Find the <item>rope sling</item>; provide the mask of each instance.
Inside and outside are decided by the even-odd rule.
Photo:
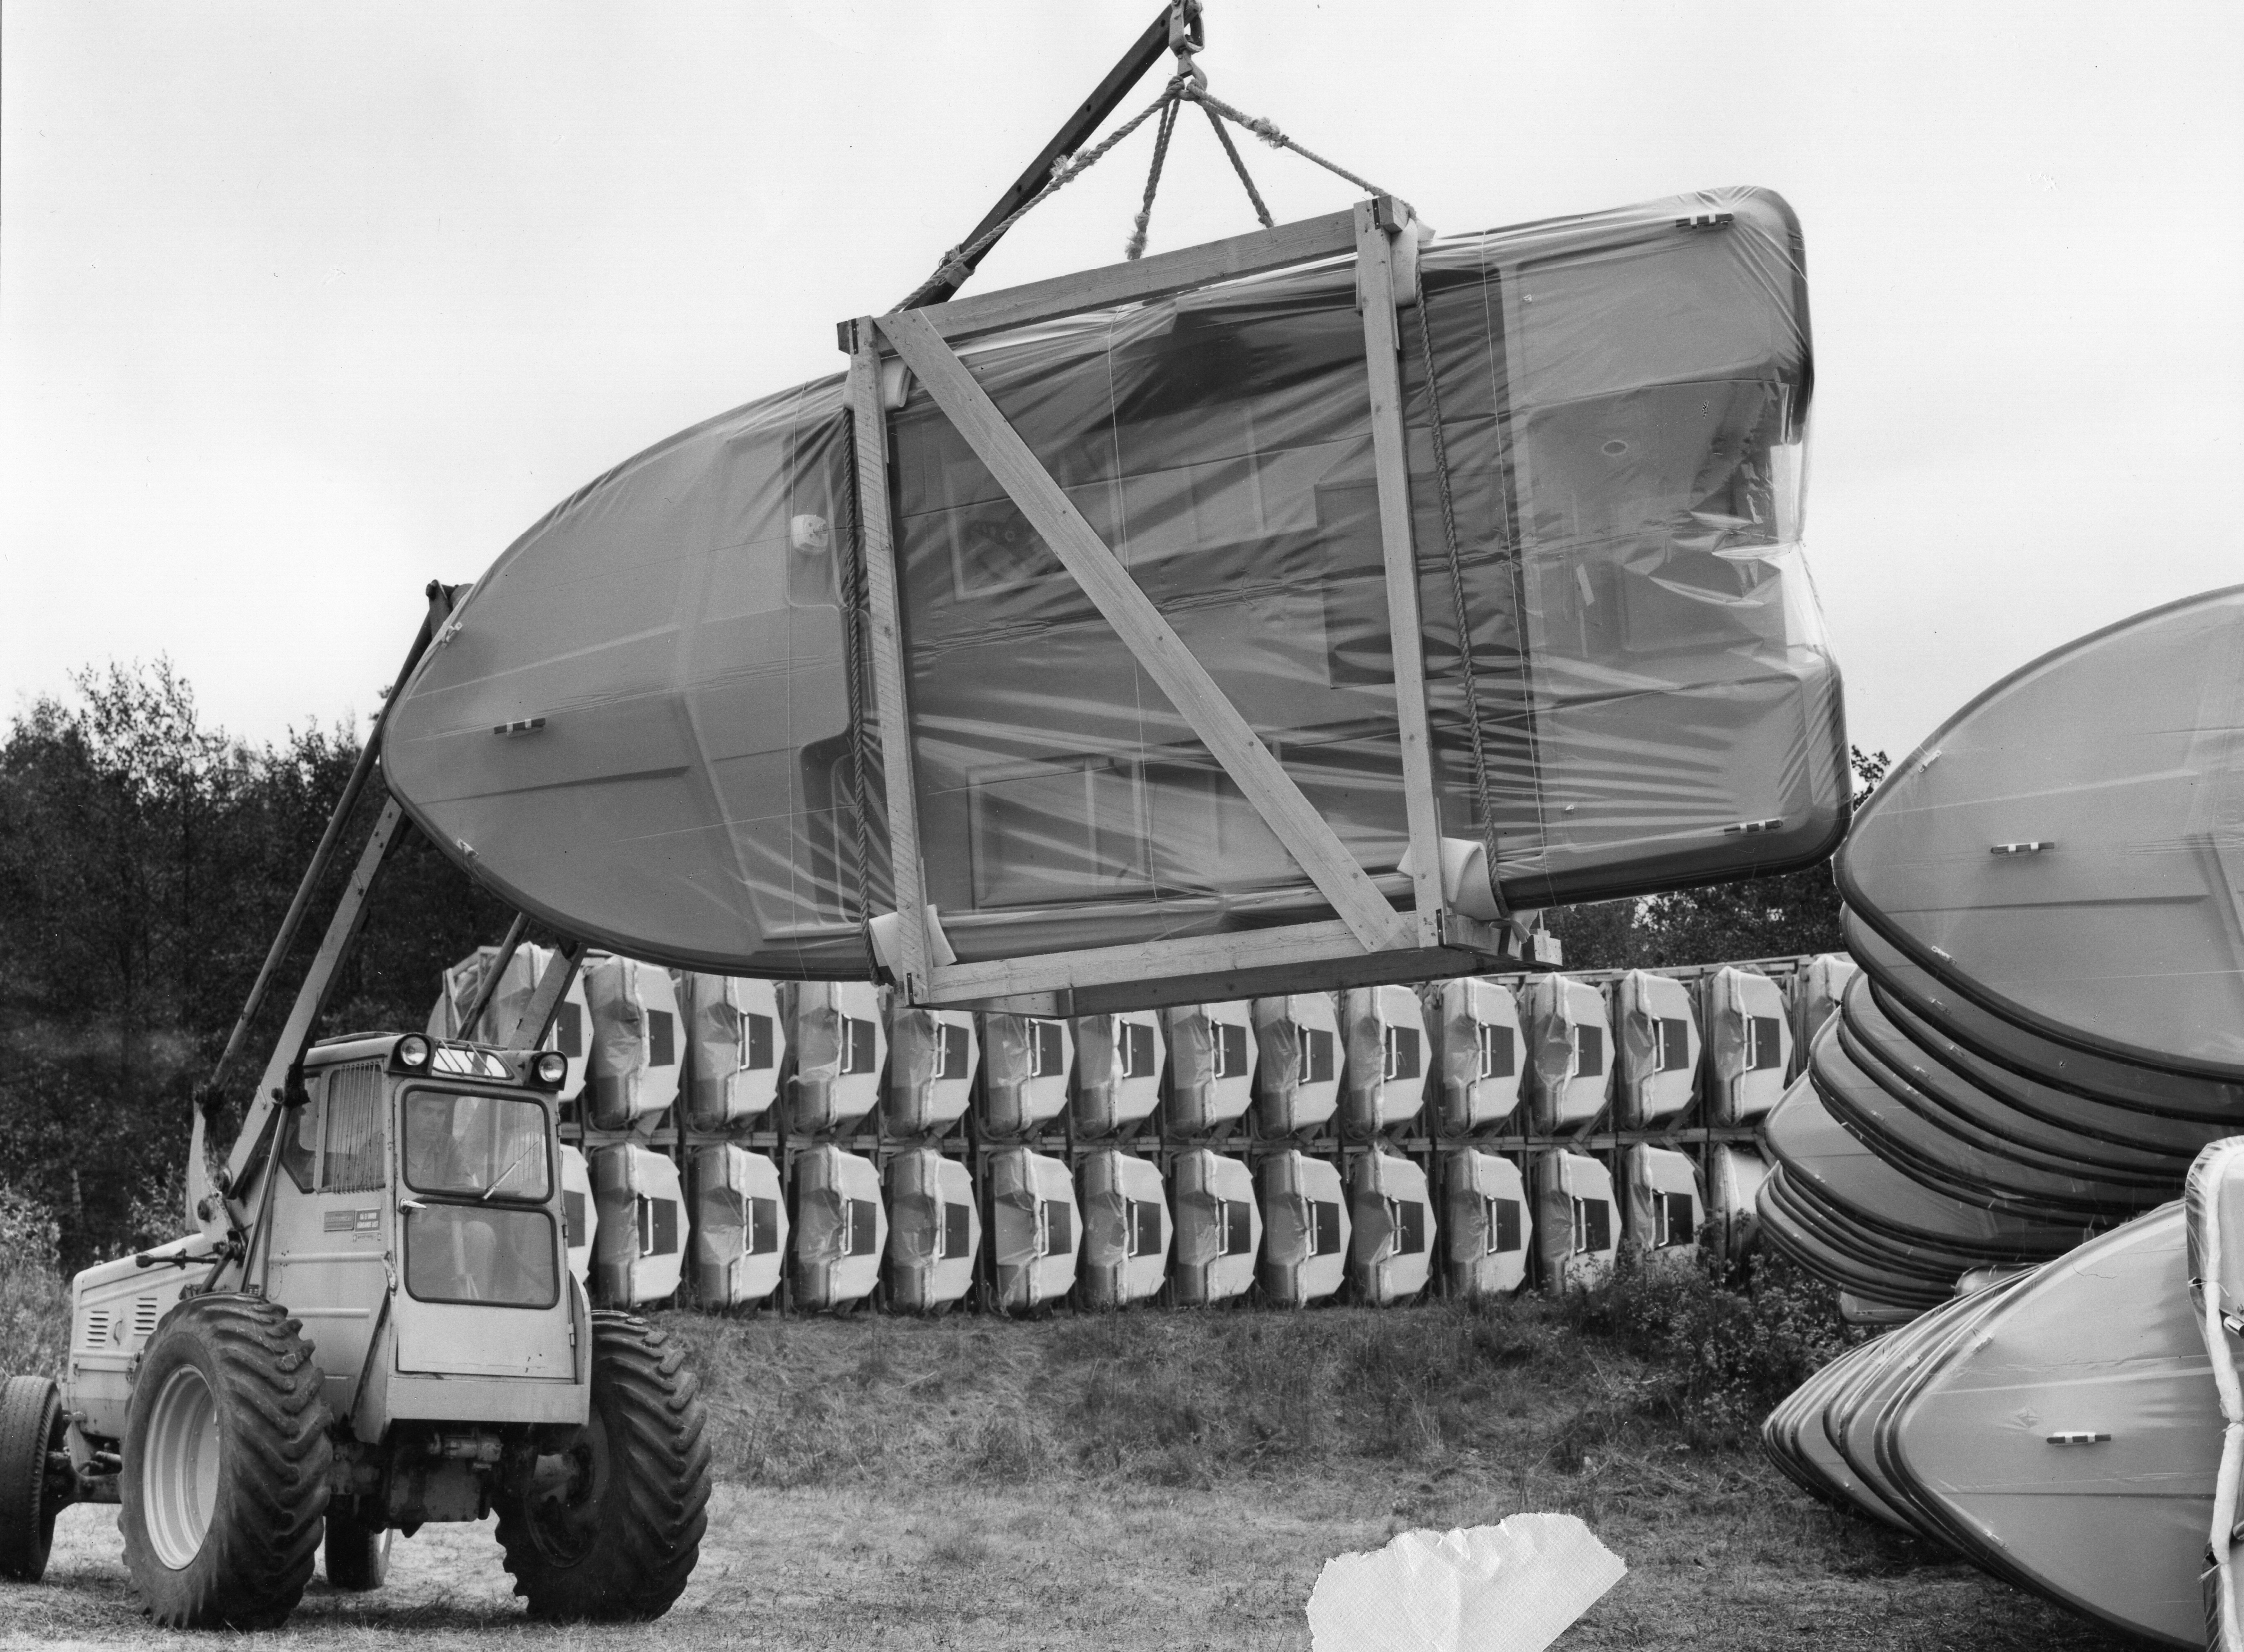
[[[1192,60],[1196,44],[1174,42],[1179,68],[1154,101],[1091,149],[1056,158],[1044,184],[1008,216],[976,238],[945,253],[934,275],[896,307],[909,308],[940,283],[954,289],[966,280],[977,259],[1028,213],[1103,158],[1146,122],[1158,118],[1153,151],[1140,206],[1124,250],[1125,260],[1139,260],[1146,246],[1152,214],[1180,106],[1189,101],[1200,106],[1264,229],[1274,228],[1274,219],[1225,124],[1236,125],[1274,149],[1289,151],[1375,197],[1392,193],[1298,143],[1267,118],[1250,116],[1207,91],[1206,73]],[[1498,840],[1480,716],[1477,671],[1453,492],[1440,403],[1437,367],[1427,303],[1422,292],[1416,306],[1443,536],[1443,550],[1457,631],[1459,668],[1477,816],[1490,894],[1499,922],[1511,916],[1498,879]],[[861,898],[866,923],[870,916],[864,827],[866,729],[855,704],[861,695],[855,659],[850,664],[851,723],[861,732],[851,746]],[[845,575],[852,606],[857,602],[862,571],[853,564]],[[844,629],[854,644],[857,616]]]

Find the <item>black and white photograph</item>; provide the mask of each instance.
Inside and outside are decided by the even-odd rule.
[[[2244,1652],[2244,12],[2214,0],[1526,4],[1364,0],[5,0],[0,17],[0,1646],[614,1649],[1881,1652]]]

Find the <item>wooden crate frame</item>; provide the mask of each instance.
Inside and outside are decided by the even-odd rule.
[[[888,836],[899,927],[894,976],[909,1004],[1071,1015],[1173,1003],[1558,966],[1555,943],[1459,913],[1443,895],[1402,406],[1397,305],[1416,300],[1416,227],[1406,205],[1381,195],[1344,212],[970,299],[841,323],[855,444],[859,547],[867,581],[868,639],[885,772]],[[1372,436],[1411,860],[1408,910],[1397,913],[1380,882],[1362,868],[952,351],[958,340],[1352,253],[1364,327]],[[908,367],[1334,908],[1333,920],[963,964],[936,964],[929,926],[904,664],[882,377],[885,357]]]

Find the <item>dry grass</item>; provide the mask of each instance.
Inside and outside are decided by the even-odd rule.
[[[675,1612],[652,1628],[544,1630],[523,1623],[487,1528],[430,1527],[395,1548],[392,1585],[370,1597],[314,1588],[287,1634],[308,1645],[474,1647],[489,1636],[539,1648],[1307,1648],[1303,1605],[1324,1560],[1411,1527],[1489,1523],[1520,1508],[1578,1513],[1630,1563],[1631,1574],[1560,1643],[1573,1648],[1863,1649],[2105,1652],[2121,1643],[1919,1545],[1809,1502],[1745,1448],[1692,1445],[1689,1432],[1645,1403],[1659,1374],[1628,1346],[1534,1300],[1481,1309],[1450,1304],[1404,1311],[1147,1312],[1019,1324],[972,1318],[777,1320],[666,1317],[693,1347],[707,1384],[721,1481],[700,1570]],[[48,1583],[0,1590],[9,1643],[209,1644],[207,1637],[152,1637],[133,1607],[107,1508],[65,1513]]]

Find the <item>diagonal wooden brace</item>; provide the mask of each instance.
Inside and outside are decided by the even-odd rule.
[[[1412,944],[1412,920],[1400,917],[1243,718],[924,316],[912,311],[879,316],[875,324],[951,422],[1308,876],[1367,952]]]

